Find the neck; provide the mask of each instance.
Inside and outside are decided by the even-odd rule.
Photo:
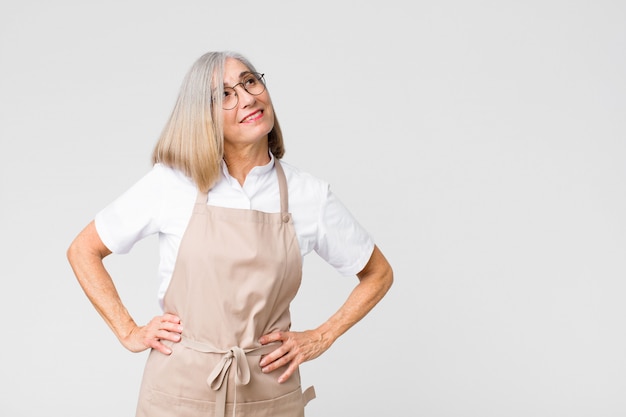
[[[267,146],[263,147],[247,147],[236,149],[232,147],[225,147],[224,160],[228,168],[230,175],[236,179],[242,187],[248,174],[254,167],[265,165],[270,161],[269,151]]]

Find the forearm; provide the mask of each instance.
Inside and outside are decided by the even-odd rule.
[[[367,265],[358,275],[360,282],[353,290],[343,305],[324,323],[316,329],[324,342],[328,347],[338,338],[368,314],[387,292],[392,284],[393,280],[393,273],[389,264],[379,250],[375,248],[371,258]]]
[[[123,304],[110,275],[103,264],[103,258],[111,253],[101,242],[92,223],[80,233],[72,243],[67,252],[68,260],[81,287],[97,311],[120,341],[124,340],[137,325],[134,321]]]
[[[264,335],[258,340],[264,345],[274,342],[281,342],[280,346],[273,352],[264,356],[260,363],[264,372],[269,373],[285,365],[289,365],[278,379],[279,383],[286,381],[296,370],[301,363],[317,358],[331,346],[338,338],[359,321],[379,302],[389,289],[393,281],[393,273],[390,265],[376,246],[366,266],[357,275],[360,281],[340,308],[325,322],[316,329],[301,332],[279,331]]]

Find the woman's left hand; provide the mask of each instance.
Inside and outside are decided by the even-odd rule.
[[[316,330],[308,330],[310,331],[297,332],[281,331],[268,334],[261,337],[258,341],[264,345],[274,342],[282,342],[281,346],[261,359],[260,364],[264,373],[269,373],[285,365],[289,365],[283,374],[279,377],[278,382],[283,383],[297,370],[299,365],[305,362],[316,358],[328,349],[332,343],[324,340],[322,333]]]
[[[287,369],[278,379],[279,383],[285,382],[296,370],[301,363],[317,358],[323,353],[346,331],[365,316],[380,300],[389,289],[393,281],[393,271],[379,248],[375,246],[367,264],[357,275],[359,283],[353,290],[344,304],[324,323],[314,330],[299,332],[279,331],[264,335],[258,341],[264,345],[274,342],[282,342],[281,346],[261,359],[260,364],[264,373],[271,372],[283,366],[288,365]]]

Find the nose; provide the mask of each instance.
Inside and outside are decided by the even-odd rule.
[[[255,100],[255,96],[249,93],[244,89],[242,85],[238,85],[239,88],[236,88],[239,104],[241,107],[245,107],[250,105],[254,103],[256,99]]]

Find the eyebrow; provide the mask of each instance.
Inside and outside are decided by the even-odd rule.
[[[244,71],[240,72],[238,79],[240,80],[247,74],[249,74],[254,73],[250,70],[246,70],[248,71]],[[224,87],[231,87],[223,83]]]

